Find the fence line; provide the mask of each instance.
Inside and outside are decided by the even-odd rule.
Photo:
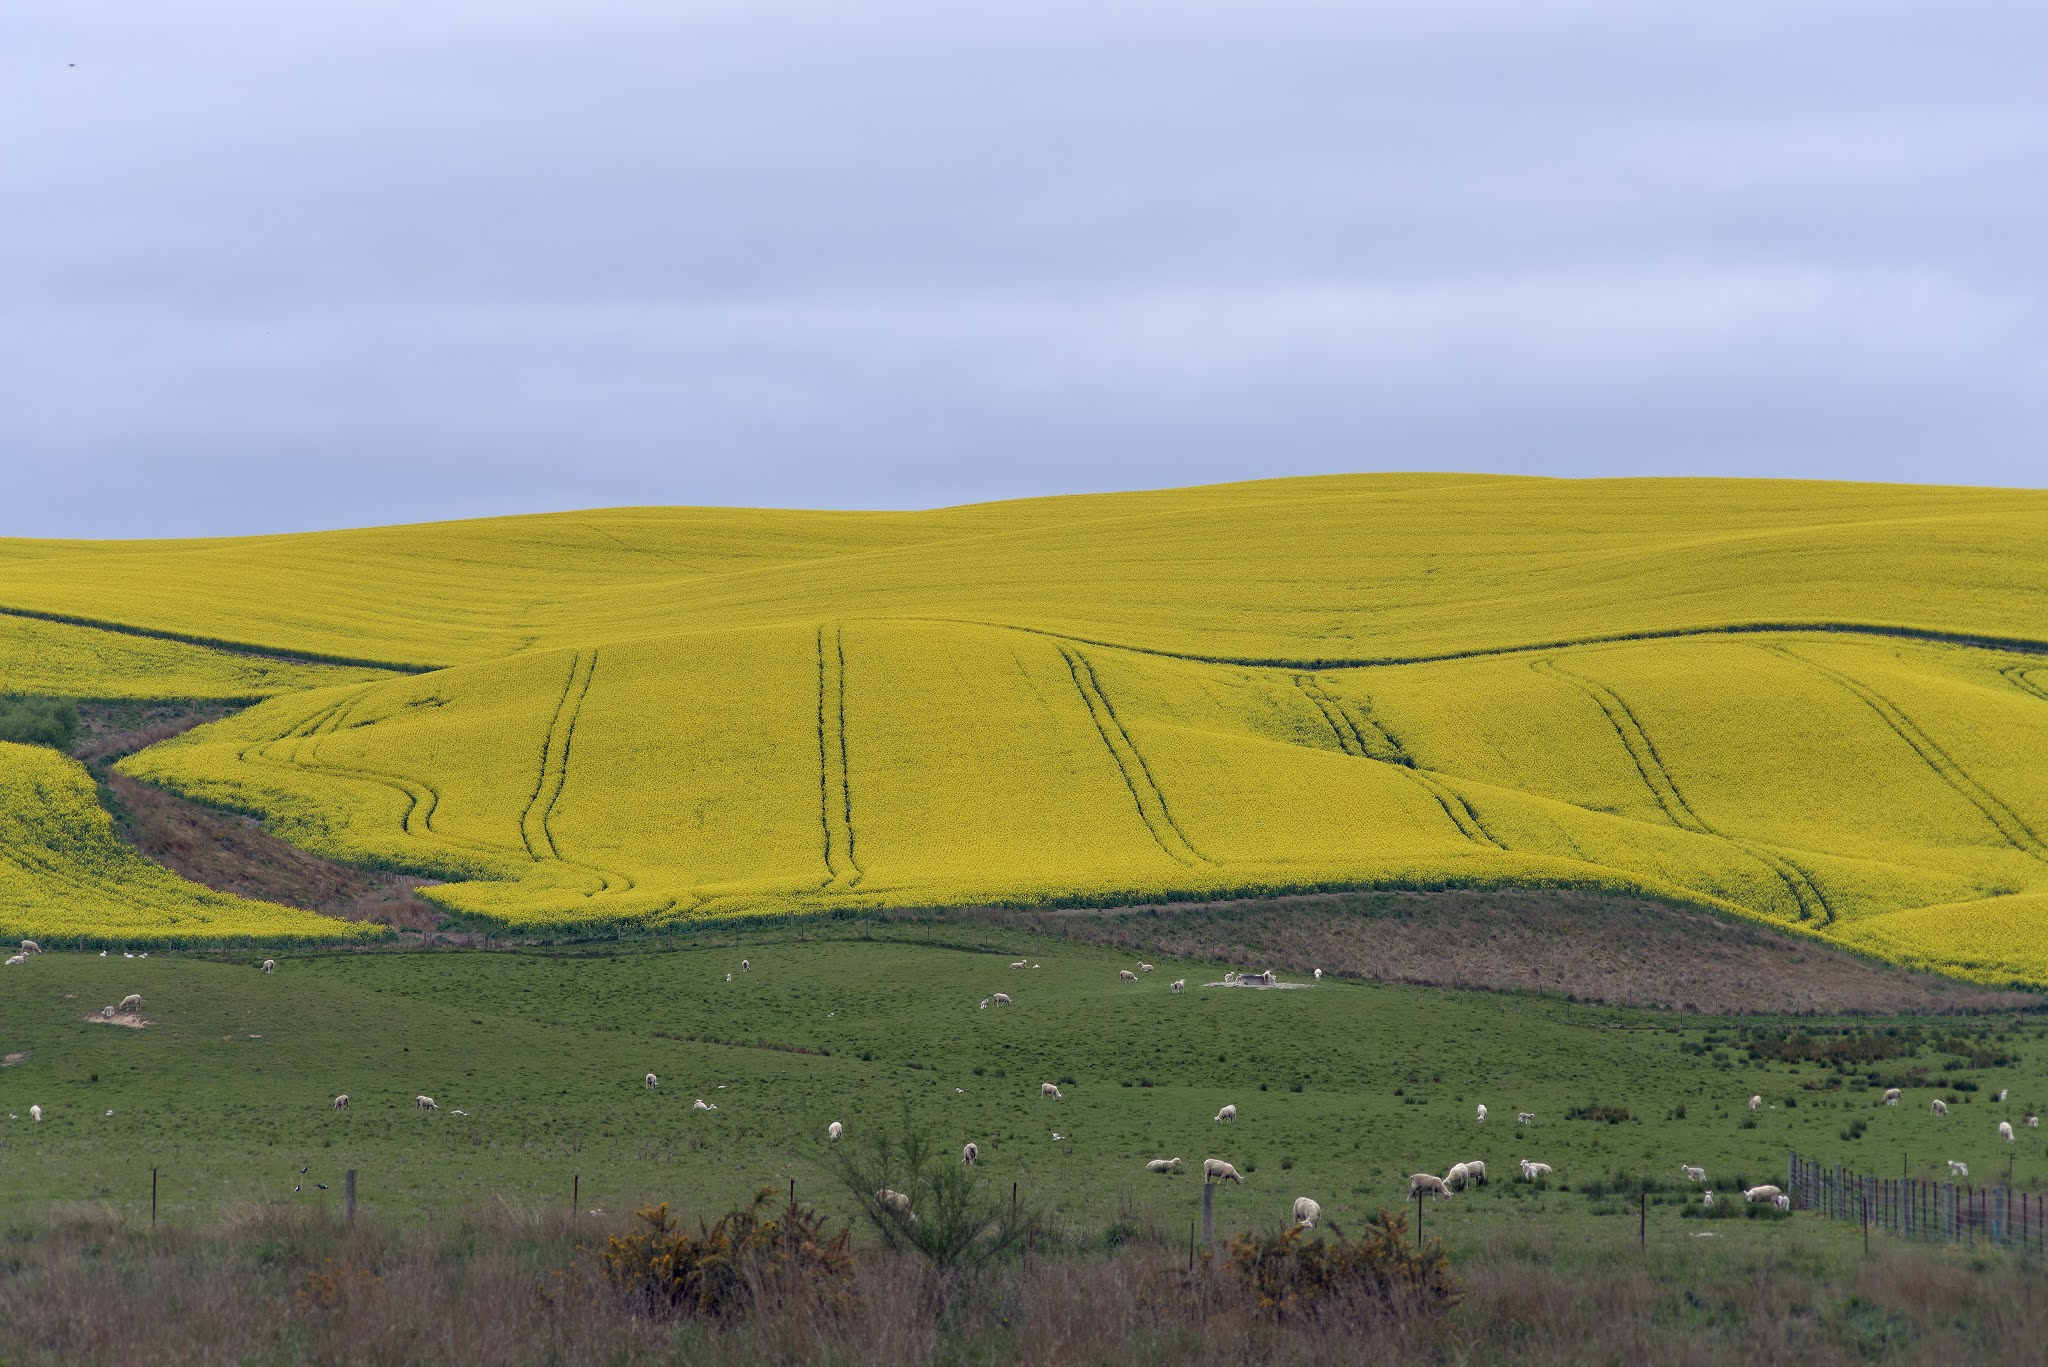
[[[1925,1181],[1904,1176],[1895,1179],[1852,1173],[1842,1163],[1829,1167],[1788,1150],[1787,1189],[1795,1209],[1809,1209],[1831,1219],[1862,1223],[1908,1239],[1973,1244],[1980,1241],[2048,1256],[2048,1195],[2015,1191],[2005,1186]]]

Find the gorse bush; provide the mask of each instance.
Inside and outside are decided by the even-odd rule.
[[[778,1305],[802,1300],[832,1304],[846,1297],[853,1266],[848,1229],[828,1235],[826,1218],[810,1207],[791,1202],[778,1216],[765,1213],[775,1189],[763,1187],[749,1206],[733,1208],[694,1236],[679,1228],[665,1203],[634,1212],[644,1227],[629,1234],[612,1236],[600,1255],[605,1281],[648,1313],[729,1321],[745,1316],[765,1300]]]
[[[1406,1217],[1382,1209],[1361,1240],[1351,1243],[1333,1225],[1327,1238],[1296,1225],[1277,1235],[1240,1234],[1230,1241],[1226,1266],[1243,1281],[1261,1309],[1277,1316],[1313,1316],[1332,1311],[1359,1312],[1396,1321],[1439,1320],[1464,1299],[1441,1242],[1432,1240],[1417,1249],[1407,1237]]]

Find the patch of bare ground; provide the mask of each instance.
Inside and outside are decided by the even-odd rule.
[[[108,1024],[133,1029],[147,1028],[149,1022],[138,1014],[130,1013],[119,1013],[109,1016],[95,1013],[81,1018],[90,1023]]]
[[[947,914],[947,918],[1131,950],[1146,957],[1195,958],[1304,975],[1318,967],[1338,977],[1434,986],[1547,993],[1595,1003],[1718,1014],[1887,1014],[2030,1009],[2044,1004],[2035,993],[1996,989],[1884,964],[1814,940],[1698,910],[1594,891],[1551,889],[1371,891],[1103,909],[977,909]]]
[[[408,930],[428,930],[440,924],[441,912],[414,894],[432,880],[387,871],[363,869],[319,857],[267,834],[256,819],[203,806],[112,770],[112,765],[124,756],[240,710],[242,704],[211,701],[150,702],[86,701],[77,705],[84,733],[73,751],[94,774],[122,836],[141,853],[191,881],[225,893],[297,907],[351,921],[368,921]]]

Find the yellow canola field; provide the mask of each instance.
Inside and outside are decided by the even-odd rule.
[[[2048,982],[2037,933],[2048,859],[2048,494],[1734,481],[1555,481],[1443,476],[1337,477],[886,515],[644,509],[213,543],[0,543],[0,604],[305,654],[445,667],[404,675],[324,666],[244,712],[129,758],[125,771],[211,803],[263,815],[272,831],[325,854],[449,879],[428,894],[454,913],[520,927],[977,902],[1117,902],[1340,886],[1552,883],[1630,889],[1717,907],[1894,957],[1986,977]]]
[[[127,942],[326,939],[349,938],[374,930],[291,908],[222,895],[179,878],[147,860],[115,835],[110,818],[97,802],[92,779],[82,765],[45,748],[0,742],[0,923],[10,934],[33,935],[48,948]]]

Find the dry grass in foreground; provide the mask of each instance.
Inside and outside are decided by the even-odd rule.
[[[1465,1299],[1439,1326],[1352,1304],[1318,1316],[1275,1317],[1219,1262],[1190,1278],[1185,1253],[1145,1239],[1108,1253],[1066,1246],[938,1282],[914,1256],[864,1251],[855,1258],[845,1296],[767,1301],[757,1314],[722,1324],[656,1316],[606,1283],[597,1249],[623,1220],[582,1222],[504,1209],[441,1228],[346,1227],[296,1214],[248,1211],[207,1229],[133,1230],[89,1209],[0,1235],[0,1360],[23,1363],[131,1362],[628,1363],[664,1361],[873,1363],[1576,1363],[2034,1363],[2048,1334],[2048,1282],[2037,1263],[1883,1244],[1866,1259],[1804,1222],[1785,1222],[1764,1248],[1683,1240],[1638,1253],[1631,1238],[1573,1239],[1537,1226],[1474,1238],[1453,1260]]]

